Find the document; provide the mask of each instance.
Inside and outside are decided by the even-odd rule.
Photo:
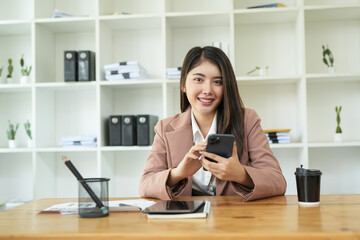
[[[155,204],[155,203],[156,202],[143,199],[130,199],[126,200],[122,200],[110,201],[106,204],[104,201],[104,205],[106,205],[110,206],[109,207],[110,212],[125,212],[140,211]],[[70,202],[68,203],[56,204],[49,207],[40,212],[42,213],[50,213],[73,214],[77,214],[79,205],[78,202]],[[95,207],[95,203],[94,202],[91,202],[87,203],[83,203],[81,204],[86,204],[86,206],[80,206],[83,207]]]

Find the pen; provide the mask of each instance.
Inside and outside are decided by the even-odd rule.
[[[101,201],[96,195],[85,181],[81,181],[79,180],[84,180],[84,179],[72,163],[66,156],[62,156],[62,159],[64,163],[75,176],[81,183],[82,185],[85,189],[96,204],[96,205],[101,211],[104,215],[108,213],[108,209],[105,207]]]

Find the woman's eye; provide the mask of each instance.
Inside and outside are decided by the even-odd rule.
[[[200,78],[195,78],[194,81],[199,82],[203,80]]]
[[[218,85],[222,85],[222,80],[216,80],[215,79],[214,84]]]

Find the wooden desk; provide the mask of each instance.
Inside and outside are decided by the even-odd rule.
[[[195,199],[205,199],[210,200],[212,205],[210,215],[207,219],[176,219],[172,220],[158,219],[147,219],[146,215],[140,212],[111,213],[109,217],[89,219],[79,218],[75,215],[62,215],[54,213],[49,214],[38,214],[41,210],[54,204],[73,201],[75,199],[41,199],[0,213],[0,239],[62,239],[66,238],[73,239],[195,239],[215,239],[219,240],[228,239],[302,239],[306,237],[313,239],[360,239],[360,195],[322,195],[320,207],[306,208],[298,207],[296,196],[281,196],[245,203],[241,202],[241,197],[192,197],[181,198],[182,200]]]

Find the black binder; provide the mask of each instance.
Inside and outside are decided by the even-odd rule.
[[[155,135],[154,128],[158,120],[158,117],[153,115],[137,115],[137,145],[142,146],[147,146],[152,145],[153,140]]]
[[[95,80],[95,53],[87,50],[88,51],[78,51],[78,81],[90,81]]]
[[[109,118],[109,124],[108,122],[109,128],[109,142],[110,146],[121,146],[122,144],[122,133],[121,135],[122,130],[121,126],[122,122],[122,116],[120,115],[111,115]]]
[[[125,146],[129,146],[136,145],[137,143],[136,123],[136,116],[132,115],[123,115],[122,118],[122,145]]]
[[[78,71],[77,56],[77,52],[75,51],[64,51],[64,80],[65,82],[72,81],[77,81]]]

